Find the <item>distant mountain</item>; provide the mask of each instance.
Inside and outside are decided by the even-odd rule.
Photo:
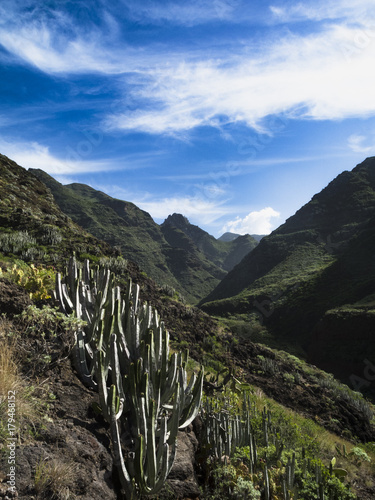
[[[278,342],[303,350],[310,360],[334,372],[348,381],[353,373],[363,370],[363,364],[369,351],[375,352],[375,340],[366,323],[374,310],[375,270],[375,156],[356,166],[351,172],[346,171],[341,174],[274,232],[261,240],[257,247],[242,260],[203,301],[202,308],[207,312],[218,315],[236,317],[253,325],[257,323]],[[255,330],[249,327],[248,334]]]
[[[240,236],[239,234],[228,232],[227,232],[218,238],[219,241],[229,242],[234,240]]]
[[[260,239],[263,239],[266,235],[252,234],[251,236],[258,242],[262,240]]]
[[[207,302],[233,296],[253,285],[262,276],[262,284],[269,272],[276,272],[276,266],[282,265],[285,271],[290,270],[295,276],[299,276],[295,268],[297,264],[305,270],[314,269],[318,261],[322,264],[329,262],[333,256],[343,250],[349,241],[367,222],[375,211],[375,158],[369,158],[359,165],[351,172],[346,171],[341,174],[324,189],[286,221],[283,225],[261,240],[258,246],[250,253],[228,274],[218,286],[203,302]],[[306,263],[302,263],[302,252],[306,258]],[[271,278],[270,283],[274,283]]]
[[[174,247],[176,243],[175,236],[176,232],[181,231],[194,244],[207,260],[222,270],[227,271],[231,270],[239,261],[257,245],[257,241],[249,235],[240,236],[230,241],[224,241],[215,238],[197,226],[190,223],[188,219],[182,215],[174,213],[167,218],[161,226],[162,231],[167,240]]]
[[[43,171],[38,169],[30,169],[30,172],[48,186],[61,210],[93,235],[120,249],[124,257],[135,262],[152,278],[160,285],[168,285],[184,295],[189,302],[196,303],[216,286],[230,268],[230,262],[237,263],[251,247],[246,239],[243,243],[244,249],[242,253],[239,244],[233,246],[233,252],[223,252],[223,262],[211,258],[209,250],[205,251],[200,250],[205,240],[215,239],[196,226],[191,226],[186,218],[185,226],[189,229],[186,234],[170,222],[174,217],[161,226],[155,223],[149,214],[130,202],[115,199],[86,185],[74,183],[69,185],[62,185]],[[193,239],[188,235],[194,233]]]
[[[227,232],[218,238],[219,241],[226,241],[226,242],[235,240],[237,238],[242,235],[238,234],[229,232]],[[251,235],[250,236],[258,242],[266,235],[261,235],[253,234]]]

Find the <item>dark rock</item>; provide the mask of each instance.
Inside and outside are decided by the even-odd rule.
[[[10,317],[20,313],[30,305],[33,304],[27,292],[23,288],[12,282],[1,278],[0,283],[0,314],[6,314]]]

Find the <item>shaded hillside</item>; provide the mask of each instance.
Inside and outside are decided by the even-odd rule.
[[[221,278],[227,273],[219,271],[229,271],[246,255],[257,245],[257,241],[249,235],[242,236],[238,235],[232,240],[228,241],[224,241],[215,238],[197,226],[190,223],[188,219],[182,215],[174,213],[167,218],[160,227],[168,242],[174,247],[195,246],[203,255],[202,259],[206,259],[218,268],[216,272]],[[188,239],[178,236],[178,233],[183,233]]]
[[[41,170],[37,169],[29,169],[33,174],[50,188],[59,207],[78,224],[98,238],[102,239],[112,246],[120,248],[124,257],[134,261],[149,275],[161,285],[168,285],[184,295],[189,302],[195,303],[210,292],[225,275],[226,271],[213,262],[208,255],[201,251],[197,243],[183,235],[171,235],[168,230],[164,231],[153,220],[149,214],[130,202],[115,199],[86,185],[78,184],[63,185]],[[234,248],[233,256],[237,255],[237,263],[243,255],[236,244]],[[247,240],[244,245],[244,251],[248,249]],[[216,240],[200,229],[209,238]]]
[[[31,169],[32,173],[44,182],[51,190],[60,208],[76,222],[96,236],[102,238],[112,246],[119,247],[125,258],[135,261],[149,275],[161,285],[168,285],[178,290],[191,302],[196,302],[201,296],[201,289],[206,293],[216,285],[219,279],[212,276],[209,271],[205,269],[197,256],[188,254],[185,250],[175,251],[166,241],[159,227],[147,212],[140,209],[132,203],[115,199],[86,185],[80,184],[71,184],[66,186],[59,183],[43,171]],[[185,278],[184,282],[179,280],[180,273]]]
[[[12,274],[6,271],[13,263],[24,269],[23,253],[5,252],[0,258],[0,313],[0,355],[0,372],[10,367],[13,371],[8,377],[1,376],[0,397],[14,390],[17,381],[17,424],[16,465],[18,498],[59,498],[78,497],[86,499],[120,498],[119,478],[112,458],[109,427],[98,411],[98,398],[95,392],[85,388],[74,372],[69,359],[78,322],[74,317],[66,318],[50,306],[55,305],[52,299],[32,303],[27,287],[11,280]],[[357,449],[370,460],[375,460],[371,443],[375,438],[373,421],[374,409],[359,395],[349,390],[328,375],[288,354],[275,351],[245,339],[241,341],[220,323],[197,308],[173,300],[133,262],[129,261],[115,279],[124,291],[129,276],[140,286],[140,297],[156,307],[169,332],[173,351],[188,348],[192,358],[188,365],[190,370],[196,366],[196,361],[204,363],[206,375],[204,386],[207,395],[224,401],[227,409],[228,395],[237,401],[238,412],[242,403],[241,389],[249,390],[257,430],[262,428],[262,411],[267,409],[285,453],[271,464],[280,488],[292,451],[298,453],[296,462],[302,464],[302,457],[319,461],[324,471],[338,448]],[[27,228],[35,234],[36,243],[29,242],[23,250],[31,248],[42,250],[49,259],[53,255],[60,257],[59,265],[64,263],[70,236],[75,245],[85,245],[95,263],[100,253],[94,255],[95,244],[99,249],[109,248],[84,231],[59,211],[46,187],[17,164],[2,158],[1,235],[16,235]],[[211,470],[213,461],[207,454],[202,421],[199,417],[188,429],[179,433],[177,458],[164,490],[158,495],[160,499],[212,498],[207,491],[207,470]],[[340,467],[349,470],[344,488],[350,488],[361,500],[371,500],[375,491],[375,481],[371,463],[358,464],[352,456],[338,457]],[[264,464],[276,449],[272,442],[264,448],[262,438],[257,439],[259,454],[257,464],[260,479],[263,475]],[[9,452],[0,454],[0,497],[11,497],[6,481]],[[61,237],[58,244],[56,235],[39,241],[38,232],[51,215]],[[5,450],[8,443],[9,427],[0,418],[0,449]],[[220,492],[221,480],[212,483],[214,498],[226,498]],[[239,472],[246,473],[247,466],[236,457]],[[252,474],[247,472],[246,479],[259,485]],[[37,413],[27,413],[27,403],[31,404]],[[55,477],[62,472],[66,473],[60,482]],[[313,487],[315,483],[315,469],[311,473]],[[369,296],[362,308],[372,303]],[[217,477],[225,477],[219,468]],[[29,255],[29,262],[38,263]],[[354,498],[348,495],[336,498]]]
[[[87,499],[120,498],[120,486],[111,451],[109,426],[98,412],[98,398],[96,392],[86,389],[74,372],[68,358],[72,343],[72,324],[50,308],[38,309],[33,307],[17,317],[5,316],[0,317],[0,357],[7,347],[5,340],[10,335],[17,351],[18,373],[23,379],[17,386],[17,415],[22,424],[16,450],[17,458],[18,498],[53,498],[60,483],[40,481],[40,476],[50,479],[55,463],[59,472],[69,465],[75,472],[64,477],[62,492]],[[358,446],[373,458],[371,443],[375,438],[375,430],[372,424],[373,408],[360,396],[348,390],[326,374],[282,352],[278,353],[247,341],[239,344],[230,332],[222,330],[216,322],[200,311],[163,297],[159,288],[132,263],[127,270],[141,289],[141,297],[157,307],[170,330],[173,350],[189,346],[194,359],[201,361],[211,373],[223,368],[225,373],[231,371],[244,382],[251,384],[250,391],[254,414],[260,428],[262,411],[266,408],[288,453],[280,457],[277,464],[280,480],[290,456],[289,448],[298,454],[298,463],[302,463],[302,456],[319,460],[324,470],[335,453],[345,445],[348,451]],[[187,430],[179,433],[177,457],[165,488],[158,496],[161,500],[209,498],[201,495],[200,487],[207,487],[203,470],[205,461],[212,467],[212,460],[207,460],[202,421],[199,417]],[[371,500],[375,490],[374,474],[367,463],[359,464],[349,457],[345,459],[338,457],[341,466],[349,470],[345,486],[351,489],[363,500]],[[207,376],[204,386],[207,395],[220,399],[224,381]],[[25,396],[40,408],[40,413],[30,421],[21,404]],[[259,468],[264,466],[265,454],[272,455],[275,445],[264,447],[259,438]],[[229,394],[242,401],[236,393],[241,385],[229,376],[231,383],[224,397],[227,403]],[[0,423],[0,448],[6,441],[5,422]],[[7,486],[0,475],[0,497],[6,497]],[[0,470],[8,470],[5,453],[0,456]],[[27,293],[19,287],[17,303],[28,298]],[[266,395],[294,410],[289,410],[269,399]],[[236,391],[229,389],[235,382]],[[347,499],[353,496],[336,496]],[[68,498],[62,494],[56,498]]]
[[[369,323],[374,307],[373,301],[368,299],[375,291],[375,158],[369,158],[350,172],[342,173],[284,224],[261,242],[240,264],[233,269],[207,299],[212,301],[203,305],[203,309],[213,314],[235,318],[247,323],[247,334],[251,336],[260,329],[266,339],[268,334],[278,344],[304,352],[308,359],[341,377],[347,383],[352,383],[351,375],[363,373],[365,356],[375,357],[375,338],[370,334]],[[365,383],[363,388],[375,395],[373,386]]]
[[[345,171],[341,174],[269,236],[264,237],[256,248],[241,261],[203,302],[207,302],[233,296],[253,285],[258,278],[264,277],[278,265],[287,259],[291,262],[285,267],[298,279],[298,275],[293,268],[301,263],[301,249],[306,249],[306,253],[313,252],[316,262],[312,263],[314,268],[325,264],[327,257],[340,254],[351,237],[359,231],[375,213],[375,158],[369,158],[350,172]],[[293,259],[295,253],[299,254]]]
[[[106,244],[85,231],[64,214],[57,205],[49,189],[29,172],[5,156],[0,155],[0,251],[16,255],[25,260],[40,261],[56,264],[60,262],[62,256],[69,256],[74,250],[78,255],[87,254],[95,256],[115,254],[114,250]]]

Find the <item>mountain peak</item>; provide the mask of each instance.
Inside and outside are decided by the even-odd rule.
[[[225,232],[223,235],[218,238],[218,240],[228,242],[232,241],[236,239],[241,235],[239,234],[238,234],[230,232]]]
[[[172,213],[174,214],[170,215],[165,219],[164,224],[167,224],[172,225],[178,228],[182,226],[183,227],[190,225],[189,219],[181,214],[176,213]]]

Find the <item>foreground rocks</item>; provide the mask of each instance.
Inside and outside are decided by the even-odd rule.
[[[0,460],[0,499],[17,498],[23,500],[41,498],[55,498],[59,499],[78,498],[85,500],[108,500],[121,498],[121,489],[111,454],[109,430],[104,420],[95,414],[91,407],[92,403],[99,400],[96,393],[84,387],[73,371],[69,360],[65,359],[46,372],[43,384],[50,397],[49,409],[42,426],[37,428],[35,437],[26,429],[19,429],[19,442],[16,448],[16,476],[17,494],[12,494],[6,484],[9,467],[5,454]],[[164,492],[176,499],[194,499],[198,497],[199,490],[194,471],[195,452],[198,446],[198,442],[191,427],[185,432],[178,432],[178,449],[175,462]],[[44,485],[38,478],[38,474],[52,479]]]

